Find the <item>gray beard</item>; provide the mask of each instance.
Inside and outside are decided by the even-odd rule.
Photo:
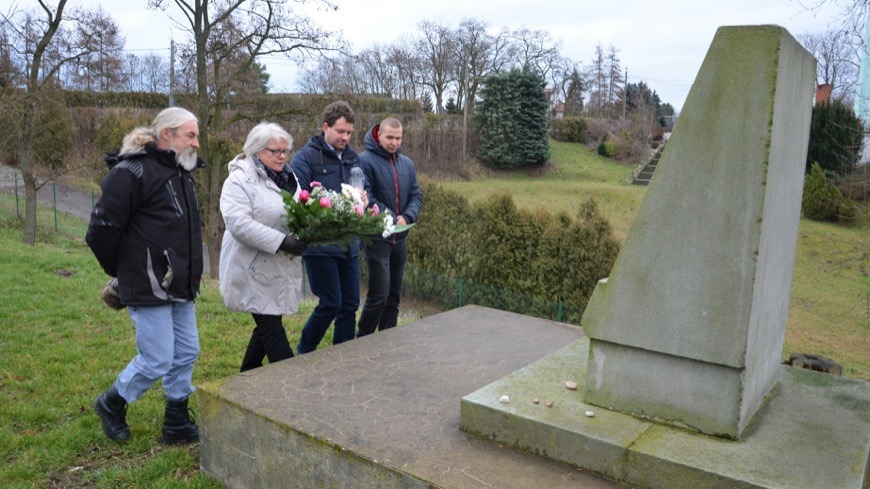
[[[197,154],[195,148],[187,148],[186,150],[180,151],[176,149],[176,160],[179,165],[183,168],[188,171],[192,171],[196,167],[197,163]]]

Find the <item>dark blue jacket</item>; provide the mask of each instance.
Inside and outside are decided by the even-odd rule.
[[[174,152],[161,150],[149,142],[140,152],[121,155],[106,155],[106,161],[111,169],[101,184],[103,194],[93,208],[86,237],[87,242],[101,266],[108,275],[118,278],[121,301],[125,306],[155,306],[193,300],[198,296],[203,267],[203,257],[200,209],[192,173],[177,165]]]
[[[297,179],[300,189],[311,191],[311,181],[319,181],[325,188],[341,193],[341,183],[349,184],[349,173],[351,168],[359,165],[358,155],[347,145],[343,151],[341,161],[337,156],[334,150],[329,147],[324,140],[323,132],[311,138],[299,151],[295,153],[291,161],[291,167]],[[359,254],[359,240],[355,238],[353,243],[345,252],[339,245],[319,246],[309,246],[303,256],[329,256],[341,258],[354,257]]]
[[[380,209],[388,209],[396,218],[402,214],[408,224],[417,222],[423,201],[422,194],[419,186],[413,161],[402,153],[401,146],[395,154],[390,154],[380,146],[378,141],[379,125],[375,125],[366,135],[364,139],[365,150],[359,157],[360,163],[366,177],[366,188],[369,193],[369,206],[378,205]],[[389,240],[395,242],[406,238],[408,231],[384,239],[380,236],[371,236],[373,240]]]

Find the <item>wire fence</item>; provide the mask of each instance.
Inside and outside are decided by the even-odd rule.
[[[584,308],[559,302],[555,302],[476,282],[460,277],[452,277],[421,269],[408,264],[404,273],[403,295],[429,302],[443,310],[448,310],[472,304],[562,322],[579,325]],[[38,200],[41,206],[37,214],[40,232],[53,232],[77,239],[83,239],[87,227],[87,217],[83,217],[83,209],[93,207],[96,196],[83,194],[74,196],[68,195],[53,182],[49,182],[38,191]],[[13,175],[10,182],[3,181],[5,191],[0,198],[0,211],[18,220],[24,220],[24,207],[23,186],[19,176]],[[303,272],[302,297],[310,299],[314,297],[308,283],[307,274]],[[360,253],[361,282],[364,287],[367,283],[367,272],[364,253]],[[67,201],[71,198],[82,200],[74,203],[58,201]],[[75,213],[64,207],[76,207]]]

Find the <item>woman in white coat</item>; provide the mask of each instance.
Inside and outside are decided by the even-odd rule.
[[[244,154],[239,155],[228,164],[229,174],[223,185],[220,201],[220,208],[225,224],[220,260],[220,290],[224,304],[232,310],[252,313],[255,325],[241,365],[241,372],[262,366],[264,358],[273,363],[293,356],[282,321],[282,315],[296,313],[300,298],[302,277],[301,256],[308,244],[290,235],[286,226],[286,212],[281,190],[285,190],[298,198],[299,190],[296,178],[288,164],[293,138],[280,126],[273,123],[260,123],[251,130],[244,145]]]

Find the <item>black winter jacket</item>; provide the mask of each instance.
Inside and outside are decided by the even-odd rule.
[[[310,191],[312,181],[319,181],[326,189],[341,192],[341,183],[349,184],[349,174],[352,167],[359,165],[358,155],[347,145],[343,151],[341,160],[324,140],[324,135],[322,132],[317,136],[312,137],[299,151],[295,153],[291,161],[291,167],[297,179],[300,189]],[[352,245],[345,251],[339,245],[317,246],[309,246],[303,256],[328,256],[342,258],[359,256],[359,239],[354,239]]]
[[[369,207],[377,204],[381,210],[388,209],[397,218],[402,214],[408,224],[417,222],[423,201],[422,194],[419,186],[413,161],[402,153],[401,146],[395,154],[390,154],[380,146],[378,139],[379,125],[375,125],[366,135],[364,140],[365,150],[359,157],[360,162],[366,177],[366,189],[369,193]],[[385,238],[378,236],[371,236],[371,240],[388,241],[394,242],[407,238],[408,231]]]
[[[106,273],[117,278],[122,303],[128,306],[157,306],[193,300],[198,296],[203,267],[203,259],[200,209],[192,173],[177,165],[174,152],[161,150],[150,142],[140,152],[124,155],[108,154],[104,157],[111,170],[101,183],[102,195],[92,211],[86,241]]]

